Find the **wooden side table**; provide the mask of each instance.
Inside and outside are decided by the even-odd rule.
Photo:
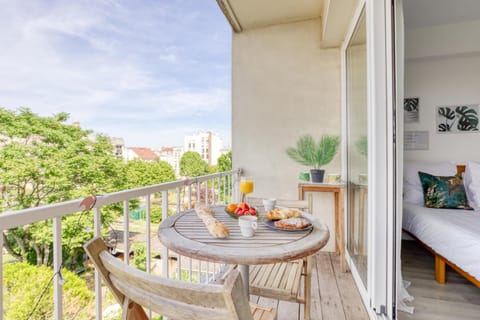
[[[298,183],[298,196],[300,200],[304,200],[304,192],[330,192],[334,193],[334,204],[335,226],[335,249],[336,253],[340,253],[340,263],[342,272],[347,272],[347,266],[345,258],[345,254],[344,215],[344,194],[345,184],[335,184],[313,183]]]

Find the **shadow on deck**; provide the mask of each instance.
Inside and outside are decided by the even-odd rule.
[[[359,293],[350,272],[346,273],[341,273],[339,258],[335,253],[321,252],[314,256],[312,268],[312,297],[311,320],[346,320],[353,319],[358,320],[369,319],[367,312],[363,304]],[[252,295],[251,300],[263,306],[276,307],[278,311],[278,320],[303,320],[303,306],[296,303],[282,301],[253,296]]]

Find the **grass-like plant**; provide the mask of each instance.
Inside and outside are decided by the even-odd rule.
[[[368,155],[368,140],[367,136],[360,136],[355,143],[355,145],[360,155],[367,157]]]
[[[301,164],[318,169],[327,164],[330,163],[337,152],[340,144],[340,137],[337,136],[323,135],[317,144],[311,135],[304,135],[299,138],[295,148],[291,147],[286,150],[286,151],[290,158]]]

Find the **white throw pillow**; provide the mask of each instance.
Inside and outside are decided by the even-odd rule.
[[[468,201],[470,206],[476,210],[480,210],[480,164],[473,162],[467,162],[466,168],[463,179]]]
[[[457,174],[457,170],[456,165],[452,162],[430,162],[407,161],[404,166],[404,201],[423,206],[424,204],[424,200],[423,191],[418,173],[419,171],[438,176],[453,176]]]

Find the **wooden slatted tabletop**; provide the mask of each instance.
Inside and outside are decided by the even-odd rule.
[[[241,273],[246,295],[249,296],[249,265],[268,264],[302,258],[313,254],[325,246],[329,238],[329,232],[327,226],[321,223],[310,214],[302,213],[303,216],[311,221],[313,228],[307,231],[297,232],[291,232],[276,230],[267,227],[260,220],[254,236],[248,238],[241,236],[238,220],[231,218],[224,210],[226,206],[217,206],[209,208],[215,212],[215,218],[225,224],[230,230],[229,238],[218,239],[211,236],[203,223],[197,216],[194,210],[179,213],[169,217],[161,223],[158,233],[160,240],[166,247],[182,255],[201,260],[230,264],[237,264]]]
[[[246,238],[241,235],[237,220],[230,217],[224,211],[224,206],[210,207],[215,213],[215,218],[225,224],[230,229],[230,236],[225,239],[218,239],[211,236],[203,223],[197,216],[194,210],[191,210],[171,216],[161,223],[158,234],[161,242],[168,248],[182,255],[202,260],[221,263],[249,265],[258,264],[266,264],[297,259],[313,254],[322,248],[328,242],[329,234],[327,226],[308,214],[302,214],[312,222],[313,227],[310,231],[291,232],[272,230],[259,221],[254,237]]]

